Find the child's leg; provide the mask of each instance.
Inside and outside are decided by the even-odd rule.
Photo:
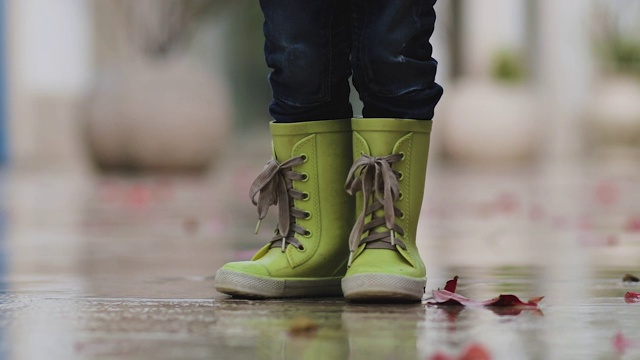
[[[260,298],[283,297],[335,296],[341,295],[341,280],[345,273],[348,254],[347,240],[354,218],[354,201],[344,190],[344,182],[351,164],[351,107],[348,100],[350,67],[349,61],[350,43],[350,8],[348,0],[262,0],[261,5],[265,15],[266,59],[269,66],[273,68],[270,78],[274,99],[270,107],[271,114],[277,121],[270,124],[273,148],[273,158],[251,186],[250,196],[258,208],[258,218],[263,219],[270,205],[278,205],[278,223],[275,234],[251,260],[227,263],[217,272],[215,283],[217,290],[234,296]]]
[[[404,1],[382,0],[354,0],[352,25],[354,34],[353,43],[352,63],[354,75],[354,84],[364,104],[363,117],[380,118],[432,119],[435,105],[442,95],[442,89],[435,81],[437,62],[432,57],[432,46],[428,41],[434,30],[435,19],[434,0],[410,0]]]
[[[273,101],[269,109],[272,117],[278,122],[291,122],[348,118],[352,117],[352,110],[348,99],[349,95],[348,77],[351,73],[349,55],[351,50],[350,11],[350,2],[343,0],[260,0],[261,6],[265,17],[264,30],[266,40],[265,45],[265,56],[267,65],[273,69],[269,77],[273,93]]]
[[[437,62],[433,59],[429,40],[434,28],[435,14],[433,8],[435,0],[353,0],[353,49],[352,60],[355,85],[364,104],[363,119],[352,119],[354,164],[349,175],[347,189],[358,197],[356,212],[358,217],[350,238],[350,251],[349,268],[342,282],[343,292],[346,298],[359,301],[380,300],[420,301],[426,282],[426,270],[416,247],[416,231],[423,196],[431,123],[435,106],[442,94],[442,88],[434,82]]]

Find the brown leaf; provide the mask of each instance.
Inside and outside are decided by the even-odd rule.
[[[290,324],[289,329],[289,335],[296,336],[309,336],[315,334],[318,328],[318,326],[313,319],[305,316],[300,316],[293,319]]]

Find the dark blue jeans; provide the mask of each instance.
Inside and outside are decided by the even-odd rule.
[[[269,108],[271,116],[278,122],[290,122],[350,118],[353,114],[349,98],[349,77],[353,74],[353,82],[364,105],[363,117],[376,117],[418,119],[432,119],[435,106],[444,91],[435,81],[437,62],[432,57],[432,47],[428,40],[434,31],[435,16],[434,5],[436,0],[259,0],[264,14],[265,54],[267,65],[273,70],[269,77],[274,99]]]

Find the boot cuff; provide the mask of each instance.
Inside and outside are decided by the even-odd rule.
[[[270,131],[272,135],[298,135],[318,133],[343,132],[351,131],[351,124],[349,119],[342,119],[338,120],[328,120],[312,121],[292,123],[282,123],[270,122]]]
[[[419,132],[430,133],[432,126],[432,120],[397,119],[395,118],[353,118],[351,122],[351,126],[354,131],[378,131],[401,132]]]

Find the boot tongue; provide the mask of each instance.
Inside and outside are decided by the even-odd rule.
[[[385,232],[391,230],[386,227],[386,226],[382,225],[384,226],[379,226],[371,230],[371,233],[376,232]],[[373,213],[376,217],[385,219],[385,214],[384,209],[380,209],[378,210],[377,210]]]
[[[360,130],[358,132],[365,140],[369,148],[370,155],[374,157],[379,157],[393,154],[393,151],[396,144],[396,140],[402,138],[403,134],[398,133],[398,136],[390,137],[388,130],[380,131],[364,131]],[[379,232],[386,232],[390,230],[385,226],[380,226],[371,230],[370,233]],[[385,218],[385,214],[384,209],[379,209],[374,212],[374,215],[379,218]],[[372,196],[376,197],[373,193]],[[375,198],[371,199],[375,201]]]
[[[376,157],[384,156],[392,154],[394,148],[396,144],[396,140],[402,137],[400,134],[392,139],[391,140],[388,131],[358,131],[359,134],[364,138],[367,143],[369,150],[371,156]]]

